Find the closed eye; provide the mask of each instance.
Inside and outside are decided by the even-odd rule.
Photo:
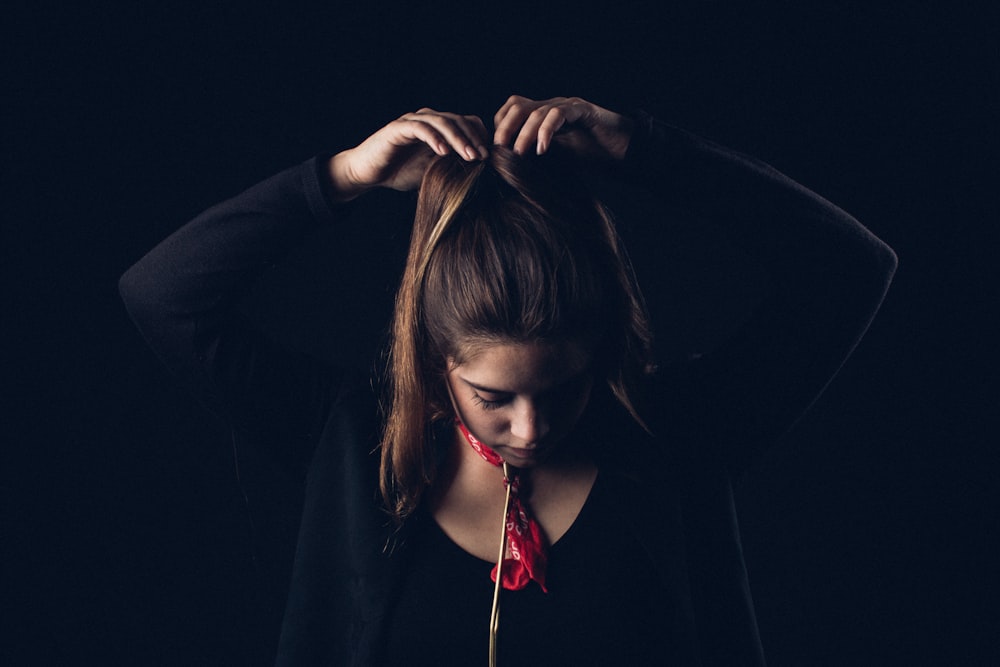
[[[473,402],[485,410],[493,410],[501,407],[510,401],[510,397],[505,397],[497,399],[487,399],[481,396],[477,393],[473,393],[472,398]]]

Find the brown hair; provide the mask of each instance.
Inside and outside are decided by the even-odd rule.
[[[605,378],[612,392],[638,423],[643,424],[629,397],[630,384],[649,367],[650,332],[644,305],[610,215],[573,173],[572,165],[553,155],[521,157],[504,147],[494,146],[488,160],[469,163],[452,154],[438,159],[427,169],[421,186],[406,265],[397,296],[388,365],[386,418],[381,451],[381,491],[387,506],[400,521],[415,509],[423,492],[434,479],[438,460],[433,435],[433,425],[454,415],[445,385],[447,359],[460,363],[482,345],[503,342],[581,342],[594,351],[595,373]]]

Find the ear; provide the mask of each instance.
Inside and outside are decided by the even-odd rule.
[[[464,422],[464,420],[458,407],[458,405],[454,395],[454,392],[452,388],[450,375],[445,378],[445,386],[450,404],[455,416]]]

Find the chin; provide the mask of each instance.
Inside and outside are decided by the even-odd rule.
[[[523,450],[519,451],[511,447],[505,447],[502,456],[507,463],[513,466],[524,468],[536,466],[542,460],[540,450]]]

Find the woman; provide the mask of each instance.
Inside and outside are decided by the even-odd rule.
[[[122,294],[141,332],[172,369],[239,431],[266,432],[278,458],[307,461],[302,524],[278,656],[279,665],[376,664],[542,664],[763,664],[733,508],[733,481],[822,391],[871,322],[895,269],[894,253],[851,217],[765,165],[639,115],[632,119],[579,99],[530,100],[514,96],[496,113],[492,138],[479,119],[425,109],[394,121],[354,148],[287,171],[206,212],[163,242],[122,278]],[[234,304],[269,264],[321,223],[338,224],[346,202],[376,187],[410,190],[420,190],[409,255],[397,299],[381,411],[367,378],[280,350],[241,319]],[[686,364],[654,371],[646,313],[614,227],[574,172],[574,165],[595,164],[660,196],[665,207],[709,218],[757,258],[770,279],[768,294],[740,331],[716,349]]]

